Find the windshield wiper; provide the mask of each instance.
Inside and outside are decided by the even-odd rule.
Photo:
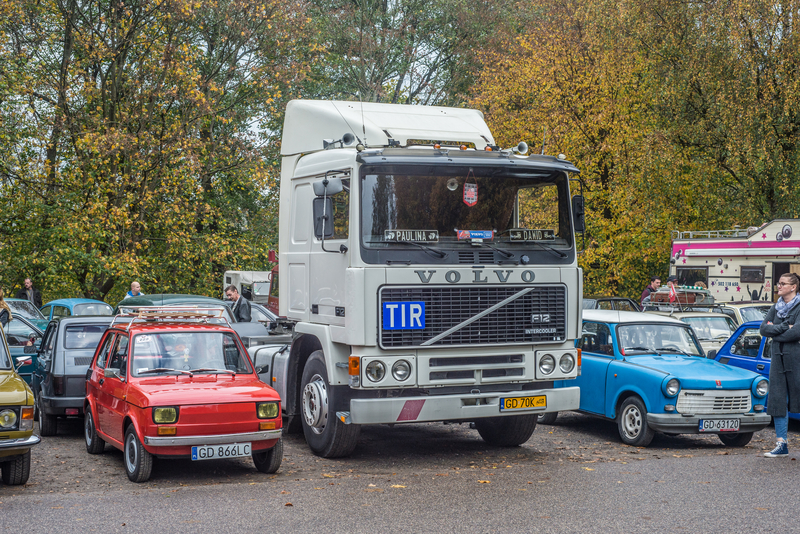
[[[489,248],[498,252],[507,258],[513,258],[514,254],[506,250],[492,245],[488,243],[480,242],[471,242],[472,245],[484,246]]]
[[[672,347],[662,347],[656,350],[659,352],[659,355],[661,351],[666,352],[682,354],[682,355],[691,356],[691,355],[686,352],[676,348]]]
[[[193,369],[188,372],[194,373],[196,372],[198,373],[203,372],[226,373],[234,375],[236,374],[236,372],[231,370],[226,369],[206,368],[196,368],[198,369]]]
[[[542,249],[557,255],[561,258],[566,258],[567,254],[563,252],[549,246],[536,242],[531,242],[529,243],[540,247],[542,248]]]
[[[429,254],[434,255],[442,259],[447,257],[448,253],[438,250],[437,250],[432,247],[425,245],[412,241],[384,241],[384,243],[389,244],[398,244],[402,245],[409,244],[418,247],[422,249]]]
[[[153,368],[155,369],[150,369],[138,371],[138,375],[156,373],[173,372],[185,374],[192,376],[192,371],[179,370],[171,368]]]

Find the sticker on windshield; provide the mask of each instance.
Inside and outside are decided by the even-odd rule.
[[[555,232],[551,229],[511,229],[509,232],[510,241],[534,241],[555,240]]]
[[[150,342],[150,336],[148,335],[140,335],[135,337],[136,343],[146,343]]]
[[[470,239],[493,239],[494,231],[492,230],[457,230],[457,237],[459,240]]]
[[[477,183],[464,183],[463,196],[464,203],[471,207],[476,205],[478,200],[478,187]]]
[[[403,242],[420,242],[433,243],[438,242],[439,238],[438,230],[384,230],[384,241]]]

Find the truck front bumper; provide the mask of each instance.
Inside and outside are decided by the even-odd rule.
[[[463,420],[470,421],[482,418],[574,410],[578,409],[580,404],[580,391],[578,387],[517,391],[502,393],[485,393],[413,397],[354,399],[350,400],[350,412],[338,412],[337,417],[347,423],[360,424],[381,424]],[[546,396],[546,407],[500,411],[500,399],[505,398],[533,397]]]
[[[729,419],[739,419],[739,428],[738,433],[759,431],[769,425],[772,417],[764,413],[752,414],[754,413],[742,414],[698,415],[684,416],[680,414],[657,414],[647,413],[647,423],[653,430],[668,433],[699,433],[699,424],[700,420]],[[731,433],[729,432],[721,432],[705,431],[704,433]]]

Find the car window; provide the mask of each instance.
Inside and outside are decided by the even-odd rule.
[[[759,329],[755,328],[749,328],[742,331],[731,346],[731,353],[736,355],[756,358],[758,354],[762,339]]]
[[[55,323],[51,323],[45,332],[43,340],[41,347],[45,352],[50,352],[54,349],[55,345],[57,326]]]
[[[733,322],[727,315],[719,314],[716,316],[685,317],[681,320],[692,326],[698,338],[702,340],[707,340],[718,339],[723,340],[729,338],[735,330]]]
[[[613,356],[613,350],[612,339],[609,327],[605,323],[584,322],[583,327],[583,334],[579,345],[583,351]]]
[[[231,371],[235,373],[252,373],[247,357],[237,344],[233,333],[206,331],[204,332],[169,332],[135,335],[132,353],[132,368],[133,376],[144,376],[156,374],[165,374],[176,371],[210,372],[216,370]],[[156,369],[160,371],[151,372]]]
[[[722,313],[726,315],[735,321],[736,319],[735,311],[730,308],[725,307],[721,308]],[[745,318],[745,322],[747,321]]]
[[[97,303],[88,303],[78,304],[73,307],[73,315],[80,316],[94,315],[107,316],[113,315],[113,308],[105,303],[99,302]]]
[[[598,309],[605,310],[611,310],[613,309],[613,305],[611,301],[605,300],[600,300],[602,301],[598,301]]]
[[[751,307],[741,308],[740,311],[744,322],[753,321],[763,321],[766,315],[770,308],[766,306],[760,306],[756,307]]]
[[[635,307],[630,301],[626,300],[620,300],[616,302],[616,309],[620,311],[626,311],[637,312],[640,310]]]
[[[700,356],[701,352],[689,327],[666,323],[625,324],[617,326],[617,338],[623,354],[628,355],[636,353],[674,353]]]
[[[8,345],[16,347],[21,346],[30,346],[35,344],[40,339],[41,335],[35,330],[26,324],[16,319],[13,319],[5,325],[5,329]]]
[[[64,338],[64,347],[67,349],[95,349],[106,329],[106,325],[78,325],[74,326],[67,326]]]
[[[762,356],[763,359],[771,359],[771,352],[772,338],[768,337],[766,340]]]
[[[7,351],[5,343],[0,342],[0,369],[11,369],[11,362],[10,357]]]
[[[585,309],[595,309],[596,304],[596,300],[594,299],[583,299],[582,304],[582,308]]]
[[[270,322],[272,319],[256,307],[251,307],[251,315],[252,321],[263,322]]]
[[[26,300],[19,300],[17,301],[7,301],[7,303],[11,309],[12,314],[18,314],[29,319],[42,319],[41,314],[31,302]]]
[[[43,316],[48,319],[50,318],[51,306],[45,306],[40,309]]]
[[[53,312],[53,316],[54,318],[59,317],[66,317],[70,315],[70,313],[69,309],[63,306],[54,306]]]
[[[113,346],[115,337],[112,333],[106,337],[97,359],[96,365],[98,368],[105,369],[111,347]]]
[[[123,335],[118,335],[113,347],[107,368],[115,369],[119,369],[121,377],[125,377],[127,373],[127,359],[128,337]]]

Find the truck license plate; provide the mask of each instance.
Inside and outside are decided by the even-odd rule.
[[[699,421],[699,432],[737,432],[739,429],[739,419],[704,419]]]
[[[210,446],[193,446],[191,452],[193,461],[227,458],[242,457],[250,456],[252,451],[251,447],[251,443],[237,443],[233,444],[226,444]]]
[[[541,396],[520,397],[500,398],[500,412],[547,408],[546,407],[546,395],[539,395]]]

